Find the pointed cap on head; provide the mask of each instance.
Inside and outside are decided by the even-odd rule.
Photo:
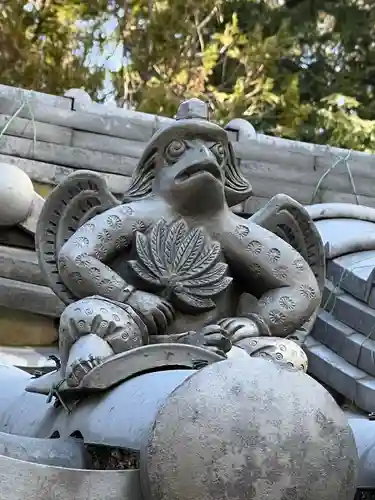
[[[205,120],[209,120],[209,112],[208,105],[204,102],[196,98],[192,98],[181,103],[177,111],[175,118],[176,120],[197,119]]]
[[[212,143],[222,143],[227,150],[228,156],[225,171],[225,189],[228,206],[234,206],[248,199],[252,192],[251,184],[243,176],[238,167],[236,158],[226,130],[217,124],[209,120],[209,108],[206,103],[196,98],[192,98],[181,103],[176,114],[175,119],[156,131],[145,148],[132,177],[132,181],[124,200],[129,201],[152,193],[152,172],[159,164],[164,165],[163,153],[170,142],[174,140],[189,140],[197,138]]]
[[[208,105],[204,102],[196,98],[192,98],[181,103],[178,109],[174,120],[156,131],[150,140],[144,151],[139,163],[141,165],[157,147],[161,150],[165,148],[170,141],[177,139],[201,137],[209,141],[221,141],[227,144],[228,140],[227,133],[223,128],[209,120],[209,112]]]

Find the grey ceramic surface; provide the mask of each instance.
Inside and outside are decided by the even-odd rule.
[[[339,355],[312,337],[310,335],[303,346],[308,358],[309,372],[316,378],[345,397],[356,405],[360,409],[369,413],[375,411],[375,378],[367,373],[346,361]]]
[[[327,267],[327,277],[333,284],[338,286],[345,291],[357,298],[372,305],[369,302],[374,283],[375,261],[375,250],[352,253],[339,257],[328,262]]]
[[[318,494],[321,500],[349,499],[354,490],[356,453],[352,436],[340,411],[326,392],[306,375],[280,365],[279,360],[306,370],[306,355],[288,335],[308,334],[318,310],[325,278],[324,250],[322,240],[304,207],[286,195],[277,195],[247,221],[232,212],[231,207],[248,199],[252,187],[240,171],[226,130],[208,120],[208,105],[194,98],[181,104],[175,120],[157,131],[146,147],[122,201],[112,196],[102,176],[80,170],[66,179],[45,199],[36,233],[36,248],[44,280],[67,306],[60,318],[59,337],[60,369],[52,376],[34,380],[33,389],[47,381],[42,394],[19,391],[0,407],[0,431],[42,439],[58,435],[65,439],[79,431],[86,443],[140,450],[151,476],[142,478],[147,500],[205,498],[290,500],[310,500]],[[214,363],[198,372],[186,369],[206,360],[199,352],[186,366],[167,346],[148,346],[180,334],[176,346],[214,353]],[[79,499],[91,489],[91,476],[86,471],[57,473],[47,468],[57,481],[82,481],[76,489]],[[102,498],[128,498],[128,489],[115,491],[108,475],[102,475]],[[252,356],[265,355],[272,361],[245,358],[221,361],[234,343]],[[238,313],[242,295],[256,291],[258,301]],[[146,363],[141,363],[135,348],[145,351]],[[59,496],[64,499],[71,486],[65,483]],[[39,489],[30,484],[31,499]],[[35,440],[27,438],[31,455]],[[150,447],[145,451],[146,436],[150,435]],[[87,395],[88,386],[96,394]],[[33,472],[42,477],[37,467]]]
[[[21,169],[10,163],[0,163],[1,174],[0,193],[0,227],[13,226],[25,221],[28,217],[32,209],[35,193],[32,182],[28,175]]]
[[[358,489],[375,489],[375,422],[369,419],[365,416],[361,416],[353,417],[352,415],[348,415],[348,422],[353,432],[359,457],[359,463],[357,485]]]
[[[345,360],[351,364],[359,368],[369,375],[375,376],[375,341],[347,326],[336,319],[330,314],[325,311],[321,311],[319,315],[312,331],[311,336],[339,355]]]
[[[241,360],[216,363],[200,371],[174,391],[160,411],[141,455],[141,484],[145,497],[151,500],[194,500],[198,498],[221,500],[265,500],[317,500],[352,500],[355,492],[357,461],[355,442],[345,416],[325,389],[304,373],[285,369],[275,363],[253,358],[251,363]]]
[[[375,332],[375,295],[373,285],[373,278],[375,262],[375,210],[368,207],[337,203],[314,205],[306,208],[314,220],[326,246],[327,254],[327,279],[322,300],[322,308],[310,336],[304,345],[309,361],[309,372],[326,385],[356,404],[362,410],[370,412],[375,410]]]
[[[70,414],[63,408],[56,409],[48,406],[44,396],[27,392],[20,397],[8,408],[3,409],[0,420],[0,430],[14,434],[47,438],[58,432],[62,438],[66,438],[77,431],[81,433],[86,443],[95,444],[139,450],[142,440],[152,424],[154,416],[169,394],[181,383],[194,372],[190,370],[170,370],[144,374],[131,379],[107,392],[83,400],[77,405],[72,404]]]
[[[348,326],[363,334],[369,338],[375,339],[375,310],[363,302],[355,298],[351,295],[334,286],[327,280],[323,294],[322,303],[322,307],[331,314],[336,319]]]
[[[23,389],[22,391],[9,397],[9,404],[1,405],[0,410],[0,431],[24,436],[33,437],[49,438],[51,436],[42,430],[42,423],[48,414],[54,414],[55,410],[52,403],[48,404],[45,395],[28,393]],[[8,378],[9,387],[11,391],[13,380]]]
[[[316,226],[326,246],[327,254],[327,258],[331,259],[345,254],[359,251],[375,249],[375,225],[371,222],[359,220],[347,219],[330,219],[320,220],[316,222]]]
[[[322,203],[306,206],[305,208],[315,222],[316,221],[327,219],[341,219],[343,218],[355,220],[361,220],[375,223],[375,209],[366,206],[349,203]]]
[[[139,474],[138,470],[126,471],[105,471],[70,469],[49,466],[26,462],[6,457],[0,455],[0,498],[5,500],[112,500],[142,500],[139,481]]]
[[[90,457],[87,453],[83,442],[74,438],[62,439],[47,439],[33,438],[0,432],[0,456],[5,456],[24,461],[59,467],[82,469],[89,468],[91,465]]]
[[[336,320],[332,315],[325,311],[321,310],[313,328],[311,334],[312,337],[331,349],[333,351],[341,356],[347,361],[355,366],[358,366],[362,347],[366,339],[364,335],[359,333]],[[375,345],[374,341],[371,342]]]
[[[24,371],[11,365],[4,364],[0,364],[0,379],[9,383],[3,383],[0,393],[0,412],[6,408],[16,399],[18,395],[23,394],[25,386],[30,379],[30,375]]]
[[[327,278],[322,299],[322,309],[309,337],[304,346],[308,356],[310,373],[327,385],[357,405],[360,409],[370,412],[375,410],[375,320],[373,280],[375,261],[374,241],[375,227],[373,215],[374,211],[365,207],[357,207],[346,204],[330,204],[326,206],[308,207],[308,211],[316,221],[316,225],[328,249]]]

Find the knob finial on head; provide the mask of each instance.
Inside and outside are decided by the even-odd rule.
[[[205,102],[200,100],[196,98],[192,98],[181,103],[176,114],[175,118],[176,120],[189,119],[196,119],[209,120],[209,113],[208,106]]]

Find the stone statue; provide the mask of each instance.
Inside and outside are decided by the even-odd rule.
[[[147,146],[122,201],[113,196],[100,176],[84,171],[75,173],[54,189],[45,202],[36,231],[36,247],[44,279],[67,306],[61,316],[59,328],[59,355],[54,372],[33,377],[13,367],[0,367],[0,379],[5,380],[0,400],[0,497],[11,500],[60,498],[64,500],[95,498],[161,500],[169,499],[194,500],[201,495],[210,500],[284,500],[316,500],[352,500],[355,491],[358,457],[354,439],[345,415],[326,390],[306,374],[307,358],[299,344],[315,321],[325,276],[323,244],[306,210],[288,196],[278,195],[247,221],[229,209],[251,196],[251,186],[241,174],[226,130],[210,122],[205,104],[195,99],[181,104],[174,123],[158,131]]]
[[[238,168],[233,147],[224,129],[209,121],[206,104],[194,98],[181,104],[174,123],[157,131],[147,146],[133,176],[129,189],[121,203],[110,193],[101,177],[90,172],[80,171],[70,176],[52,192],[46,201],[38,223],[36,243],[40,264],[50,288],[68,305],[61,317],[59,335],[61,362],[60,376],[74,385],[92,368],[109,356],[151,343],[174,342],[203,346],[225,355],[233,345],[245,348],[252,354],[271,355],[305,369],[307,364],[303,351],[288,339],[278,348],[280,337],[298,339],[298,333],[312,322],[320,301],[320,287],[324,278],[324,254],[320,238],[303,207],[285,195],[275,196],[265,208],[246,221],[229,209],[251,196],[251,187]],[[90,334],[91,347],[80,348],[78,359],[72,349],[77,340]]]

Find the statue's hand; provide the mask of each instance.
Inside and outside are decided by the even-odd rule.
[[[191,331],[181,335],[178,342],[196,346],[203,347],[224,357],[226,357],[226,353],[232,348],[232,344],[225,331],[218,325],[209,325],[198,331]]]
[[[240,340],[251,337],[257,337],[261,335],[259,329],[259,327],[256,322],[249,318],[243,317],[233,317],[229,318],[225,318],[218,321],[218,325],[227,332],[228,337],[230,338],[233,344],[234,344]]]
[[[174,317],[174,310],[171,304],[167,301],[153,294],[140,291],[134,291],[127,301],[127,303],[142,315],[148,329],[149,334],[163,334],[166,330],[168,326],[172,321]]]
[[[227,334],[225,330],[219,325],[209,325],[205,327],[199,332],[203,339],[203,346],[208,349],[216,353],[225,357],[225,354],[231,350],[232,343]]]

